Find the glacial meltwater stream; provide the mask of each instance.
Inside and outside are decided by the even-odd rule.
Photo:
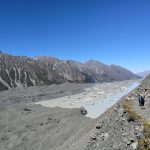
[[[95,105],[89,105],[88,103],[84,103],[83,106],[88,112],[87,116],[86,114],[87,117],[96,118],[102,114],[109,108],[111,107],[119,100],[124,96],[129,93],[139,85],[139,83],[133,83],[129,88],[122,92],[120,92],[115,95],[108,97],[105,99],[101,100],[97,100],[94,104]]]
[[[72,108],[78,108],[83,107],[87,110],[88,114],[86,115],[87,117],[96,118],[102,114],[109,108],[111,107],[124,96],[130,92],[134,89],[139,85],[139,83],[135,81],[123,81],[119,82],[115,82],[107,83],[96,84],[90,88],[86,89],[85,90],[83,93],[76,94],[58,98],[56,99],[41,101],[36,103],[36,104],[40,104],[46,107],[53,107]]]

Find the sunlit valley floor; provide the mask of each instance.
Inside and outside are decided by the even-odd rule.
[[[71,83],[41,87],[37,87],[21,88],[11,89],[7,91],[0,92],[0,99],[1,97],[0,106],[0,149],[13,150],[18,150],[23,149],[32,150],[36,149],[37,150],[77,150],[92,149],[94,140],[96,140],[95,135],[97,135],[95,129],[100,129],[99,132],[102,141],[99,142],[102,144],[97,147],[106,148],[112,150],[112,147],[117,148],[121,147],[133,149],[133,146],[131,142],[129,146],[125,141],[130,139],[126,138],[131,137],[135,140],[134,134],[129,132],[133,129],[128,126],[127,120],[122,116],[120,121],[120,115],[122,112],[122,108],[116,104],[119,99],[123,96],[127,94],[132,90],[138,86],[141,81],[139,80],[132,80],[130,81],[126,81],[106,83],[96,84],[77,84]],[[126,132],[125,140],[124,138],[119,144],[117,139],[122,136],[122,132],[119,124],[123,124],[121,126],[125,128]],[[84,107],[88,111],[86,117],[82,113],[82,109],[79,107]],[[114,141],[113,143],[109,138],[112,138],[113,135]],[[118,110],[116,111],[110,112],[110,110]],[[118,131],[117,126],[119,126],[119,130]],[[115,104],[117,106],[113,106]],[[117,132],[116,134],[113,132]],[[107,138],[107,142],[105,141]]]

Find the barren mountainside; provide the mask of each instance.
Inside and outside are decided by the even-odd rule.
[[[139,78],[139,77],[128,70],[116,65],[106,65],[97,61],[91,60],[84,63],[76,62],[77,61],[68,60],[66,61],[51,57],[39,57],[31,58],[23,56],[14,56],[6,54],[5,54],[1,52],[0,55],[0,91],[2,90],[6,90],[14,87],[25,86],[25,87],[32,86],[38,86],[56,84],[68,82],[83,83],[88,83],[114,81],[126,80],[131,79],[135,79]]]

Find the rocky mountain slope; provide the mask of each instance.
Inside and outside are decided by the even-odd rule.
[[[139,78],[139,77],[128,70],[123,68],[119,66],[113,65],[108,66],[97,61],[91,60],[87,62],[83,63],[78,62],[70,60],[66,61],[55,58],[49,57],[38,57],[32,58],[20,56],[12,56],[1,52],[0,55],[0,91],[10,89],[10,88],[24,86],[24,87],[33,86],[38,86],[55,84],[68,82],[83,83],[92,83],[96,82],[113,81],[126,80],[131,79],[135,79]]]
[[[54,99],[57,97],[62,97],[66,95],[68,91],[71,91],[69,95],[78,92],[84,91],[90,84],[83,84],[67,83],[69,84],[51,85],[50,86],[34,87],[16,88],[6,91],[0,92],[0,149],[5,150],[61,150],[128,150],[135,150],[137,147],[137,139],[140,135],[139,128],[140,128],[139,124],[134,121],[129,120],[127,112],[123,109],[121,101],[119,102],[111,108],[107,110],[104,114],[99,117],[95,119],[88,118],[81,113],[83,109],[79,108],[70,109],[57,107],[53,108],[49,108],[34,104],[33,97],[35,101],[36,100],[44,99],[47,97]]]

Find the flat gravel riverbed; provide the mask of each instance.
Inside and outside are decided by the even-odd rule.
[[[52,107],[73,108],[77,108],[84,107],[88,112],[87,117],[95,118],[99,116],[103,113],[109,108],[114,105],[117,101],[121,99],[121,97],[127,94],[139,85],[140,84],[136,81],[123,81],[119,82],[115,82],[107,83],[96,84],[93,86],[85,89],[85,91],[81,93],[73,95],[70,95],[54,99],[41,101],[42,102],[38,102],[35,104],[40,104],[43,106],[48,107]]]

